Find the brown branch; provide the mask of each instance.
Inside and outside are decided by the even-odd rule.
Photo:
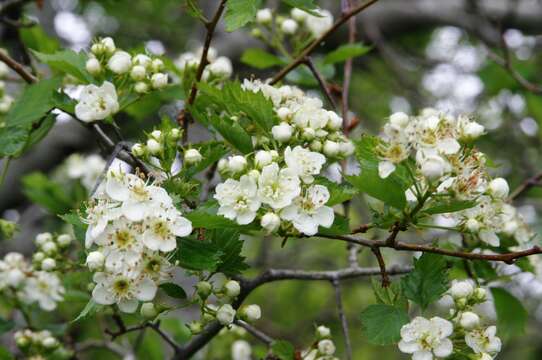
[[[515,199],[521,195],[525,192],[541,183],[542,181],[542,171],[538,173],[522,182],[510,195],[508,198],[509,202]]]
[[[352,360],[352,349],[348,327],[348,324],[346,316],[344,312],[342,301],[342,296],[340,287],[340,283],[338,279],[334,279],[332,282],[335,292],[336,302],[339,318],[341,322],[342,331],[344,336],[345,346],[347,358],[348,360]]]
[[[309,69],[317,81],[323,93],[328,101],[332,107],[336,110],[337,106],[331,94],[328,86],[326,81],[320,73],[314,64],[314,63],[310,57],[307,57],[304,61],[304,63]]]
[[[307,56],[308,56],[325,40],[341,26],[345,23],[352,17],[356,15],[372,5],[379,0],[370,0],[355,7],[343,15],[334,23],[332,27],[315,40],[306,48],[302,51],[300,55],[285,67],[272,79],[270,83],[271,85],[275,84],[281,80],[291,71],[300,65],[303,64]]]
[[[236,320],[236,324],[244,329],[253,336],[268,346],[269,346],[273,343],[274,339],[260,330],[256,328],[250,324],[244,321],[240,320]]]
[[[345,61],[344,68],[343,76],[342,97],[342,107],[343,127],[345,135],[348,137],[350,120],[349,119],[349,95],[352,72],[353,58],[350,58]],[[356,18],[352,17],[348,22],[348,44],[354,44],[356,40],[357,31],[356,30]],[[342,0],[342,12],[343,16],[349,12],[352,7],[352,0]]]
[[[5,50],[0,50],[0,61],[4,62],[4,63],[18,74],[22,78],[29,84],[37,82],[38,78],[33,75],[28,71],[26,70],[24,66],[9,56]]]
[[[379,266],[381,277],[381,281],[382,287],[387,287],[391,284],[390,283],[389,277],[387,272],[385,262],[382,255],[379,247],[371,247],[371,250],[377,259],[378,264]]]

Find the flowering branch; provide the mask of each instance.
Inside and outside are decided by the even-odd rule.
[[[326,98],[330,104],[334,109],[338,108],[329,90],[329,88],[325,80],[318,70],[309,56],[308,55],[304,61],[304,62],[310,70],[317,81],[322,91],[326,97]]]

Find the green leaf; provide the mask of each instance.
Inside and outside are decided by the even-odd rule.
[[[31,27],[23,27],[19,28],[19,34],[23,43],[30,49],[33,50],[48,54],[53,53],[58,49],[59,49],[60,45],[57,39],[46,34],[42,27],[38,25],[35,25]]]
[[[184,2],[185,4],[187,13],[194,18],[204,21],[206,21],[206,19],[203,12],[197,3],[197,0],[185,0]]]
[[[85,306],[80,313],[75,319],[70,322],[74,323],[77,322],[95,314],[101,307],[101,306],[96,303],[91,299]]]
[[[228,118],[221,118],[212,114],[209,118],[210,124],[218,131],[229,144],[241,152],[245,154],[249,153],[253,151],[253,146],[251,137],[239,123],[232,120]]]
[[[431,204],[431,206],[423,210],[426,213],[431,215],[436,214],[446,213],[450,213],[459,211],[474,207],[476,205],[476,201],[459,200],[455,200],[448,201],[448,200],[436,202]]]
[[[159,285],[159,288],[163,290],[167,295],[173,298],[180,299],[184,299],[188,298],[186,293],[182,287],[174,283],[169,282],[167,283],[163,283]]]
[[[501,288],[491,288],[491,292],[493,297],[495,308],[497,315],[497,326],[500,336],[507,338],[523,334],[525,331],[525,326],[527,322],[528,313],[520,301],[506,290]]]
[[[319,233],[321,234],[333,236],[334,235],[341,235],[350,234],[350,230],[348,218],[338,214],[335,214],[334,222],[331,227],[327,228],[320,226],[319,229]]]
[[[318,184],[326,186],[330,193],[330,197],[326,205],[328,206],[332,206],[343,203],[351,199],[355,195],[357,194],[357,190],[349,184],[347,183],[338,184],[322,176],[317,176],[315,179],[315,184]]]
[[[9,350],[2,346],[0,346],[0,360],[10,360],[15,359]]]
[[[271,67],[276,66],[284,65],[286,62],[280,58],[274,55],[269,53],[262,49],[256,48],[246,49],[240,60],[243,63],[258,69],[266,69]]]
[[[251,22],[255,19],[258,8],[261,6],[262,0],[229,0],[226,4],[225,23],[226,21],[226,31],[231,32],[236,30]]]
[[[284,340],[276,340],[271,343],[270,348],[273,354],[281,360],[294,360],[295,358],[295,349],[293,345],[289,342]]]
[[[402,286],[400,282],[392,282],[388,287],[383,287],[380,278],[372,277],[371,279],[374,293],[377,301],[380,304],[391,305],[403,309],[408,310],[408,302],[404,295]]]
[[[79,214],[75,211],[70,212],[59,216],[62,220],[72,225],[75,237],[77,241],[81,244],[85,244],[86,230],[88,226],[83,222]]]
[[[64,187],[59,184],[54,182],[44,174],[36,172],[25,176],[22,178],[23,192],[29,199],[45,208],[55,214],[64,214],[71,210],[74,204],[73,200],[66,191]]]
[[[410,300],[420,305],[423,310],[427,308],[429,304],[439,299],[446,291],[449,283],[447,265],[445,258],[441,255],[428,253],[424,253],[419,259],[414,259],[414,270],[402,278],[401,281],[405,296]]]
[[[185,96],[182,85],[168,85],[166,88],[159,91],[153,91],[142,96],[135,96],[131,94],[133,96],[122,98],[123,103],[121,107],[124,111],[133,117],[138,120],[144,120],[158,113],[161,106],[167,103],[178,100],[183,100]]]
[[[378,165],[379,161],[375,152],[375,148],[379,142],[378,138],[370,136],[363,136],[360,140],[355,142],[356,148],[356,155],[361,167],[361,173],[357,176],[346,176],[347,180],[361,192],[364,192],[371,196],[384,202],[384,203],[399,209],[404,209],[406,202],[405,191],[409,188],[411,183],[408,176],[407,171],[402,165],[397,166],[396,170],[385,179],[380,178],[378,171]]]
[[[383,304],[375,304],[367,307],[361,314],[362,328],[369,342],[376,345],[387,345],[396,343],[401,338],[400,333],[401,327],[409,322],[408,314],[403,310],[394,306]]]
[[[315,5],[314,0],[283,0],[281,1],[292,7],[298,8],[316,16],[320,16],[315,10],[318,8],[316,4]]]
[[[192,222],[193,228],[217,229],[224,228],[237,228],[241,227],[236,222],[228,219],[220,215],[217,215],[218,207],[218,203],[214,200],[210,200],[205,203],[201,205],[195,210],[190,212],[183,215]]]
[[[223,254],[216,245],[208,241],[196,239],[192,237],[185,238],[182,238],[179,242],[178,251],[176,251],[176,258],[179,262],[179,266],[187,269],[199,271],[215,271],[218,265],[220,256]]]
[[[240,231],[235,229],[215,229],[208,232],[206,235],[221,253],[216,271],[221,272],[229,276],[235,275],[240,273],[248,268],[248,266],[245,262],[245,257],[241,256],[242,248],[244,243],[240,238]]]
[[[353,44],[347,44],[339,46],[339,47],[326,55],[324,59],[324,64],[333,64],[346,61],[348,59],[364,55],[370,51],[372,47],[365,46],[361,43],[355,43]]]
[[[86,70],[86,66],[85,66],[88,56],[82,52],[78,53],[72,50],[63,50],[50,54],[41,53],[37,51],[32,51],[33,54],[38,60],[47,64],[54,70],[60,73],[72,75],[72,76],[85,83],[93,83],[93,78]]]
[[[15,324],[13,321],[5,319],[1,317],[0,318],[0,335],[1,335],[9,331],[14,328]]]

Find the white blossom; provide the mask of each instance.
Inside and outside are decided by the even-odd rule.
[[[296,146],[293,150],[289,147],[286,148],[284,154],[285,161],[288,167],[306,183],[312,183],[314,180],[314,175],[318,175],[321,171],[322,167],[326,161],[326,157],[321,154],[316,152],[312,152],[300,146]]]
[[[294,198],[298,196],[301,191],[299,178],[291,168],[287,168],[279,169],[278,163],[272,163],[263,168],[258,183],[258,195],[261,202],[270,206],[274,209],[281,209],[291,204]]]
[[[449,291],[450,295],[455,299],[466,298],[472,295],[474,291],[474,287],[470,281],[462,280],[464,281],[454,281]]]
[[[218,200],[220,207],[217,214],[222,215],[231,220],[235,220],[242,225],[251,223],[256,216],[256,212],[260,208],[261,202],[257,195],[257,186],[255,180],[247,175],[243,175],[239,181],[227,178],[226,182],[220,184],[216,187],[216,191],[214,198]]]
[[[434,317],[428,320],[422,317],[416,317],[408,324],[404,325],[401,329],[401,340],[398,345],[401,352],[411,354],[413,360],[430,360],[435,357],[442,358],[452,355],[453,347],[452,341],[448,338],[453,332],[453,327],[452,323],[444,319],[438,317]]]
[[[314,37],[319,37],[331,28],[333,24],[333,16],[330,12],[326,10],[319,9],[315,11],[321,16],[310,15],[312,14],[307,14],[305,20],[305,24]]]
[[[509,192],[509,186],[507,182],[504,178],[494,178],[489,184],[489,190],[492,195],[498,198],[503,199],[507,197]]]
[[[282,22],[281,26],[281,30],[286,34],[293,34],[297,31],[298,27],[299,27],[297,22],[295,20],[291,19],[286,19]]]
[[[263,9],[258,10],[256,14],[256,21],[260,24],[267,24],[271,22],[272,18],[272,13],[271,9],[267,8],[263,8]]]
[[[84,87],[80,95],[79,101],[75,107],[75,114],[77,118],[84,122],[90,122],[98,120],[102,120],[116,113],[119,109],[119,105],[115,86],[106,80],[100,87],[92,84]]]
[[[470,311],[466,311],[462,313],[461,314],[459,318],[459,322],[462,327],[466,329],[472,329],[478,326],[480,322],[480,318],[479,317],[476,313]]]
[[[322,185],[311,185],[303,195],[295,199],[293,204],[287,207],[280,212],[283,219],[292,221],[295,228],[303,234],[311,236],[317,234],[319,225],[328,228],[333,224],[334,218],[334,213],[332,208],[325,205],[329,199],[330,195],[328,189]]]
[[[131,70],[132,63],[130,54],[124,51],[116,51],[113,55],[108,61],[107,65],[109,69],[113,72],[117,74],[123,74]]]
[[[264,230],[265,229],[268,233],[271,233],[277,230],[280,226],[281,222],[280,218],[277,214],[270,212],[268,212],[262,216],[260,224]]]
[[[90,74],[95,75],[99,74],[101,71],[102,70],[100,62],[95,58],[89,58],[86,63],[85,66],[86,69]]]
[[[232,343],[231,350],[231,356],[232,360],[252,360],[252,349],[250,345],[247,341],[243,340],[237,340]]]
[[[24,294],[23,300],[28,303],[37,302],[42,309],[48,311],[54,310],[57,306],[57,302],[62,301],[65,290],[60,280],[56,274],[51,273],[44,271],[35,271],[26,281],[25,286],[23,290]]]
[[[475,353],[480,354],[484,353],[495,354],[501,351],[501,340],[496,335],[497,330],[496,326],[490,326],[484,329],[479,329],[468,332],[465,335],[465,342]]]
[[[274,139],[280,142],[286,142],[291,139],[293,132],[293,128],[287,123],[283,122],[278,125],[273,126],[271,130],[272,130],[272,134]]]
[[[200,152],[196,149],[189,149],[185,152],[184,157],[184,161],[188,164],[196,164],[200,162],[203,158],[203,157]]]
[[[324,355],[333,355],[335,352],[336,348],[333,342],[329,339],[324,339],[320,341],[319,341],[317,346],[320,353]]]
[[[98,251],[91,251],[87,256],[86,260],[86,264],[91,271],[94,271],[100,269],[104,266],[105,261],[105,257],[102,252]]]
[[[168,78],[167,74],[163,73],[156,73],[152,75],[151,80],[152,87],[155,89],[161,89],[168,85]]]
[[[230,304],[225,304],[218,308],[217,312],[216,317],[219,323],[223,325],[227,325],[232,324],[235,318],[236,312]]]

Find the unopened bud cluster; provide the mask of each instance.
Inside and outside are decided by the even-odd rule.
[[[309,348],[305,350],[301,354],[301,359],[306,360],[339,360],[335,355],[336,347],[331,337],[331,332],[329,328],[320,324],[316,329],[315,334],[315,341],[313,345]]]
[[[224,56],[217,56],[217,50],[209,46],[207,54],[207,64],[203,71],[201,80],[205,82],[214,83],[219,83],[230,78],[233,72],[233,68],[230,59]],[[175,62],[175,65],[182,74],[184,78],[190,78],[190,75],[195,75],[200,63],[202,56],[203,48],[199,48],[196,52],[186,52],[180,55]]]
[[[137,143],[132,146],[131,150],[133,155],[139,157],[146,159],[153,157],[160,161],[165,159],[167,156],[166,151],[167,153],[170,149],[175,155],[177,150],[177,143],[181,136],[182,132],[180,129],[176,128],[165,130],[160,130],[156,129],[147,135],[147,139],[145,143]]]
[[[14,333],[14,340],[17,347],[25,356],[25,358],[32,359],[45,359],[50,357],[56,359],[70,359],[73,355],[70,351],[66,350],[62,345],[48,330],[36,331],[28,329],[21,330]]]

